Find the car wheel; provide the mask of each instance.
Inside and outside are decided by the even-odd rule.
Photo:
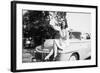
[[[72,54],[69,59],[69,61],[74,61],[79,60],[78,57],[78,55],[76,54]]]

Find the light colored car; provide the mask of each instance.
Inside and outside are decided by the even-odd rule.
[[[74,38],[70,38],[69,41],[69,45],[66,46],[66,52],[59,52],[57,57],[56,60],[59,61],[64,61],[67,60],[65,61],[74,60],[84,60],[89,57],[91,56],[91,40],[89,39],[81,39],[75,38],[75,35]],[[42,46],[38,46],[36,49],[37,52],[40,53],[46,53],[46,56],[48,54],[53,47],[53,39],[47,39],[44,44],[44,49],[39,48]]]

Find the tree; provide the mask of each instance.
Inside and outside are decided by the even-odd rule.
[[[32,37],[32,38],[34,41],[35,45],[33,46],[37,46],[40,45],[44,43],[45,39],[54,39],[55,35],[59,34],[57,33],[59,32],[53,29],[53,27],[48,23],[50,22],[49,13],[48,11],[36,11],[28,10],[23,16],[23,38],[27,38]]]

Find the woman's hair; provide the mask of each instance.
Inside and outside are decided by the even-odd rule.
[[[65,19],[65,28],[68,28],[67,19]]]
[[[66,16],[66,12],[57,12],[58,22],[59,26],[60,24],[61,29],[65,29],[69,27],[68,26]]]
[[[65,29],[68,28],[67,20],[66,19],[64,20],[65,26],[62,22],[61,25],[61,29]],[[64,25],[64,26],[63,27],[63,25]]]

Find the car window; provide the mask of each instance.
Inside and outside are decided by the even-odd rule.
[[[81,37],[81,32],[70,32],[69,35],[69,39],[79,39],[80,41]]]

